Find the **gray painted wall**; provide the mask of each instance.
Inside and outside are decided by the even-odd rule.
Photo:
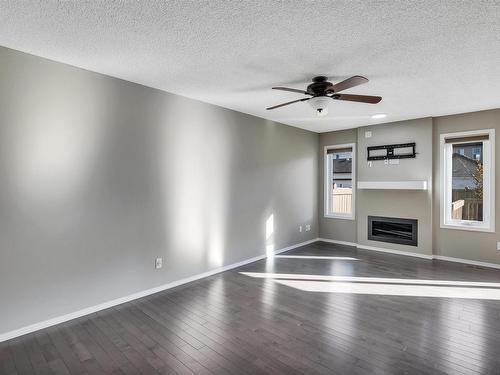
[[[0,333],[4,332],[263,254],[268,244],[281,248],[317,237],[318,134],[268,121],[0,47],[0,207]],[[274,233],[266,239],[266,220],[274,214]],[[154,271],[154,257],[163,256],[164,269]],[[312,231],[299,233],[298,225],[312,224]]]
[[[372,190],[358,189],[357,231],[359,244],[376,247],[427,254],[432,254],[432,120],[429,118],[358,128],[358,181],[373,181],[424,180],[428,181],[429,191],[416,191]],[[418,220],[418,247],[367,240],[367,219],[368,215],[406,218]],[[373,161],[370,168],[367,162],[367,147],[388,144],[406,143],[415,142],[417,155],[414,159],[401,159],[398,165],[386,164],[382,161]],[[368,130],[372,132],[372,138],[365,138],[365,134]]]
[[[466,231],[451,229],[441,229],[439,212],[440,208],[439,202],[440,196],[440,166],[438,156],[434,161],[434,211],[434,248],[436,253],[440,255],[486,262],[500,263],[500,251],[496,251],[496,242],[500,240],[500,164],[499,160],[500,154],[500,109],[434,118],[434,135],[433,143],[435,156],[439,155],[439,140],[440,134],[453,132],[484,129],[495,129],[496,137],[495,151],[496,159],[495,167],[496,223],[496,232],[492,233]]]
[[[320,237],[324,238],[356,243],[357,241],[357,215],[354,220],[350,220],[324,217],[324,147],[327,146],[351,143],[357,143],[357,129],[344,130],[325,133],[321,133],[319,137],[319,148],[318,157],[319,159],[318,200],[319,229]]]

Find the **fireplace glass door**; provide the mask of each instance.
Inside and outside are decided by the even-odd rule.
[[[382,217],[368,216],[368,239],[371,240],[385,242],[402,244],[414,246],[417,246],[417,220],[410,219]]]

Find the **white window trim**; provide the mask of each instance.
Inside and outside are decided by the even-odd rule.
[[[330,145],[324,147],[324,158],[323,156],[324,164],[324,217],[327,218],[340,219],[351,220],[355,220],[356,206],[356,168],[356,143],[347,143],[349,144]],[[328,183],[329,169],[328,156],[327,151],[334,149],[341,149],[344,148],[352,148],[352,212],[349,214],[340,214],[342,213],[333,214],[328,212],[329,202],[330,198],[328,192]]]
[[[440,227],[444,229],[464,230],[486,232],[495,232],[495,129],[484,129],[471,131],[440,134],[440,179],[441,183],[440,192]],[[488,165],[482,164],[488,169],[487,178],[483,183],[485,187],[486,185],[483,210],[484,222],[468,221],[453,221],[447,217],[449,212],[451,217],[451,206],[447,204],[451,190],[448,185],[452,182],[448,179],[448,174],[452,167],[451,165],[452,159],[446,158],[447,152],[447,145],[444,140],[448,138],[487,135],[489,136],[489,144],[486,144],[486,151],[483,147],[483,155],[489,154],[488,161]]]

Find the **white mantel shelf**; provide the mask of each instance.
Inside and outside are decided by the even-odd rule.
[[[427,180],[416,180],[414,181],[358,181],[357,188],[359,189],[388,190],[427,190]]]

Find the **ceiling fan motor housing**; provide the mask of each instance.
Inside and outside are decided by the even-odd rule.
[[[330,82],[329,82],[327,77],[325,76],[317,76],[312,79],[313,83],[312,83],[307,87],[306,91],[312,95],[315,96],[323,96],[327,94],[326,91],[334,85]]]

